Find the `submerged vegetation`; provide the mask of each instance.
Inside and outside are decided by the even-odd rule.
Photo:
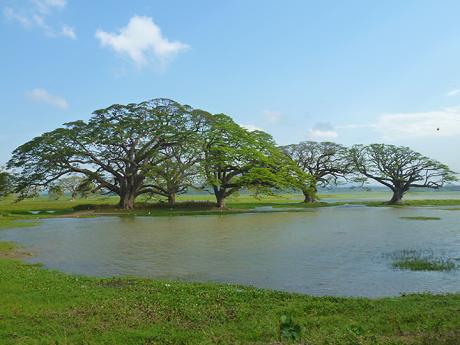
[[[439,217],[420,216],[403,216],[405,217],[400,217],[401,219],[410,220],[430,221],[431,220],[441,220],[441,218]]]
[[[391,254],[393,261],[392,266],[398,269],[416,271],[451,271],[456,269],[455,261],[449,258],[445,258],[440,256],[436,256],[431,250],[403,250]]]
[[[443,344],[448,345],[458,344],[460,340],[460,294],[438,296],[426,294],[373,300],[362,298],[315,297],[231,285],[190,283],[130,278],[101,279],[68,275],[10,259],[0,258],[0,293],[2,297],[0,337],[0,344],[235,344],[301,344],[373,344]],[[0,245],[0,252],[16,250],[11,244]]]

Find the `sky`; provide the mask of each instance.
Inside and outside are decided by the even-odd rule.
[[[460,173],[460,20],[460,2],[456,0],[319,1],[197,0],[193,1],[111,0],[0,0],[0,166],[6,162],[15,148],[36,136],[74,120],[88,119],[93,111],[117,103],[139,102],[163,96],[214,113],[226,113],[248,129],[261,129],[273,135],[278,144],[288,144],[306,140],[333,141],[346,145],[376,143],[403,145],[446,163]]]

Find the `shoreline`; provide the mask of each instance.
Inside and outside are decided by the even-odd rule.
[[[283,212],[304,212],[320,208],[347,206],[406,208],[413,207],[446,207],[450,210],[460,210],[460,199],[422,199],[418,200],[408,200],[401,204],[395,205],[389,205],[382,201],[352,201],[318,202],[311,204],[306,204],[301,202],[281,201],[233,202],[224,209],[206,207],[200,208],[200,202],[196,202],[196,207],[184,207],[180,204],[190,205],[189,201],[179,202],[171,208],[161,204],[140,204],[133,210],[123,210],[112,204],[74,204],[73,210],[68,208],[68,202],[63,201],[61,208],[58,206],[50,207],[46,201],[29,202],[30,210],[16,209],[10,204],[6,206],[0,206],[0,228],[8,228],[1,222],[11,222],[25,220],[39,221],[41,219],[64,218],[76,218],[106,216],[179,216],[202,215],[218,215]],[[58,202],[53,202],[53,205],[58,205]]]
[[[280,337],[280,318],[287,314],[299,328],[299,338],[307,344],[388,344],[392,343],[405,344],[453,344],[460,339],[460,315],[454,311],[460,310],[460,293],[442,294],[412,294],[381,298],[317,296],[279,291],[231,284],[187,282],[129,277],[102,278],[68,274],[44,268],[40,265],[25,263],[13,254],[5,254],[5,245],[0,243],[0,272],[2,276],[0,291],[2,295],[0,342],[7,344],[21,343],[20,339],[40,340],[46,342],[73,344],[79,343],[144,344],[208,344],[217,342],[221,344],[287,344],[292,342]],[[7,251],[21,250],[13,245]],[[19,334],[28,338],[17,338]],[[434,326],[432,319],[438,320]],[[151,343],[152,336],[156,341]]]

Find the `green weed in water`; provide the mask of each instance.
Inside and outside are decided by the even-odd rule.
[[[434,253],[430,250],[404,250],[397,252],[393,253],[390,255],[393,260],[392,267],[399,269],[415,271],[450,271],[456,269],[456,264],[452,259],[434,255]]]
[[[439,217],[434,217],[416,216],[403,216],[405,217],[400,217],[400,219],[409,220],[417,220],[424,221],[437,220],[441,220],[441,218]]]

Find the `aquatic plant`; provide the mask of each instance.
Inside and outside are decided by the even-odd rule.
[[[441,220],[441,218],[440,217],[436,217],[420,216],[403,216],[405,217],[400,217],[400,219],[409,220],[418,220],[422,221],[437,220]]]
[[[450,271],[456,269],[456,265],[454,260],[445,257],[439,256],[434,255],[433,251],[429,250],[400,250],[402,251],[395,252],[390,255],[393,260],[392,265],[393,268],[415,271]]]

